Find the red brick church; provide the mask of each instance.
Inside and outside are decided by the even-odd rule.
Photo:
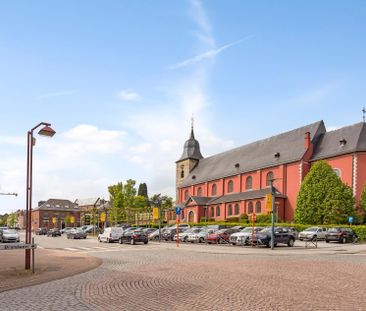
[[[276,196],[275,205],[278,216],[284,221],[291,221],[294,216],[297,195],[302,181],[315,161],[324,160],[330,164],[342,181],[351,187],[358,206],[363,187],[366,181],[366,123],[359,123],[332,131],[326,131],[323,120],[265,139],[261,140],[221,153],[205,158],[201,154],[199,143],[195,138],[192,126],[190,137],[185,143],[182,155],[176,163],[176,174],[177,204],[182,206],[181,221],[198,222],[203,218],[221,220],[246,214],[250,215],[254,211],[258,214],[265,214],[265,195],[270,192],[270,180],[275,179]]]

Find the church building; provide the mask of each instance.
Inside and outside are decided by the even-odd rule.
[[[176,163],[176,202],[183,207],[180,217],[180,221],[198,222],[203,219],[225,220],[232,217],[238,217],[244,214],[249,215],[253,213],[260,214],[268,213],[265,208],[265,197],[270,191],[271,179],[275,188],[275,213],[282,220],[287,222],[293,220],[296,207],[296,201],[301,183],[315,161],[324,160],[330,165],[343,182],[352,188],[357,202],[355,208],[359,205],[361,193],[366,180],[366,128],[365,123],[359,123],[332,131],[327,131],[322,120],[314,123],[205,158],[201,154],[199,142],[195,139],[193,125],[189,139],[185,142],[182,155]]]

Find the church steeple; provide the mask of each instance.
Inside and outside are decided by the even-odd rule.
[[[182,155],[178,161],[181,161],[187,159],[201,160],[203,157],[200,151],[200,147],[199,142],[195,139],[194,132],[194,127],[193,123],[194,121],[192,117],[191,129],[190,138],[185,142],[183,151]]]

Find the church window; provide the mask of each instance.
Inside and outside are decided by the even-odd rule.
[[[232,193],[233,191],[233,182],[231,179],[228,183],[227,191],[228,193]]]
[[[217,217],[220,216],[220,206],[217,206],[216,209],[216,215]]]
[[[256,213],[259,213],[257,214],[261,213],[261,203],[262,202],[258,201],[256,203]]]
[[[333,171],[338,177],[341,177],[341,170],[337,168],[334,168]]]
[[[235,204],[235,215],[238,215],[240,213],[239,204]]]
[[[189,191],[187,190],[185,190],[184,195],[184,200],[187,200],[189,195]]]
[[[213,184],[211,190],[211,195],[214,196],[217,194],[217,185],[215,184]]]
[[[211,209],[210,216],[213,217],[214,217],[214,207],[211,207]]]
[[[202,189],[200,186],[197,190],[197,196],[202,196]]]
[[[253,204],[254,203],[250,202],[248,204],[248,214],[252,214],[253,212]]]
[[[233,211],[232,209],[232,205],[230,204],[228,207],[228,216],[231,216]]]
[[[248,190],[252,189],[252,176],[248,176],[246,179],[245,189]]]
[[[271,186],[271,182],[274,178],[274,175],[272,171],[271,171],[267,173],[266,178],[266,185],[267,187]]]
[[[180,178],[184,178],[184,170],[181,170]]]

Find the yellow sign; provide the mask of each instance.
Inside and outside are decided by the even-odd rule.
[[[57,221],[56,217],[53,217],[52,220],[53,224],[56,224]]]
[[[266,194],[266,210],[268,211],[272,211],[272,195],[270,194]]]
[[[159,219],[159,208],[158,207],[154,207],[153,210],[153,219],[155,220]]]
[[[101,222],[105,222],[106,216],[106,215],[103,211],[100,215],[100,220]]]
[[[75,223],[75,218],[76,217],[72,216],[70,218],[70,223],[73,224]]]

